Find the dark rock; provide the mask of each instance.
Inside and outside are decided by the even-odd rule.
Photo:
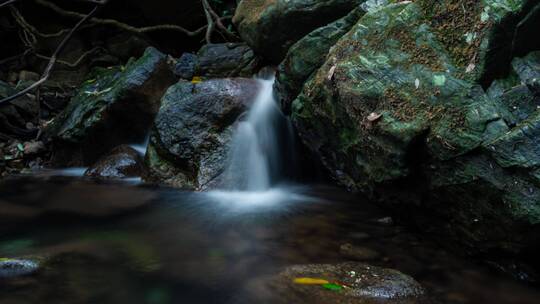
[[[194,189],[204,189],[223,172],[228,152],[228,145],[231,139],[235,123],[253,100],[258,92],[259,85],[256,80],[238,78],[236,79],[217,79],[195,84],[188,82],[181,82],[171,87],[162,99],[162,104],[155,121],[146,157],[150,172],[150,180],[163,182],[173,186]]]
[[[198,65],[196,75],[213,78],[226,77],[252,77],[256,72],[258,65],[257,59],[250,47],[243,43],[225,43],[221,44],[208,44],[203,46],[198,53]]]
[[[67,107],[54,121],[46,131],[46,135],[53,141],[54,149],[54,163],[59,166],[71,165],[76,166],[91,164],[102,155],[117,145],[138,142],[145,137],[148,129],[159,108],[159,101],[165,91],[175,80],[172,69],[169,65],[167,56],[152,48],[148,48],[142,57],[137,60],[130,60],[125,67],[117,67],[98,70],[94,78],[88,79],[83,85]]]
[[[35,261],[31,260],[21,259],[10,259],[0,258],[0,279],[8,279],[20,277],[30,275],[36,273],[39,269],[39,263]]]
[[[33,99],[25,95],[14,100],[0,105],[0,134],[4,134],[19,137],[27,138],[32,136],[35,132],[26,128],[27,122],[36,122],[38,111],[37,102]],[[4,82],[0,81],[0,99],[2,99],[13,95],[19,91]]]
[[[343,17],[363,1],[357,0],[331,0],[327,1],[309,0],[242,0],[237,7],[233,21],[244,41],[256,52],[277,65],[285,56],[289,47],[301,38],[315,29]]]
[[[515,1],[512,6],[502,8],[493,1],[483,2],[471,1],[466,12],[453,3],[423,1],[388,3],[370,1],[365,15],[330,50],[323,65],[310,78],[292,104],[292,119],[304,144],[322,160],[324,165],[339,183],[351,189],[365,191],[394,211],[396,215],[414,221],[424,230],[449,236],[452,240],[474,251],[500,250],[515,253],[533,247],[537,237],[527,232],[540,223],[540,184],[538,178],[540,163],[540,125],[539,102],[535,82],[539,62],[537,53],[513,60],[492,51],[497,47],[512,45],[512,37],[504,36],[512,32],[526,12],[528,1]],[[486,95],[482,86],[509,67],[508,75],[496,81]],[[454,27],[457,16],[466,22]]]
[[[196,71],[198,63],[198,59],[197,55],[190,53],[184,53],[178,60],[175,66],[175,75],[181,78],[186,80],[190,80],[196,75]]]
[[[297,42],[289,49],[285,58],[278,67],[275,88],[278,93],[282,109],[286,113],[290,113],[291,104],[300,92],[305,81],[323,64],[330,49],[341,37],[347,33],[363,14],[363,10],[355,9],[348,15],[334,22],[315,30],[307,35]]]
[[[340,264],[320,264],[291,266],[273,278],[263,281],[262,287],[252,289],[259,294],[267,292],[272,294],[272,300],[266,303],[322,303],[366,304],[385,303],[427,303],[422,286],[411,277],[393,269],[386,269],[359,263],[348,262]],[[337,291],[329,290],[320,285],[307,285],[294,283],[296,278],[314,278],[321,279],[347,287]]]
[[[99,159],[99,160],[83,174],[86,176],[100,178],[118,178],[139,177],[143,176],[145,172],[144,161],[141,155],[135,150],[129,146],[125,145],[120,146],[115,148],[108,154]]]

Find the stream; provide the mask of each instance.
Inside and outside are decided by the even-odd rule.
[[[58,205],[61,199],[67,203],[117,205],[127,200],[141,203],[143,207],[121,215],[110,217],[100,217],[73,211],[46,216],[13,230],[3,228],[0,237],[0,254],[5,257],[37,256],[47,258],[46,268],[32,276],[19,278],[0,284],[1,304],[22,303],[262,303],[272,295],[272,289],[264,287],[265,277],[273,275],[287,265],[313,263],[335,263],[352,260],[339,248],[348,243],[363,252],[364,263],[396,269],[413,277],[424,286],[433,303],[538,303],[539,293],[463,258],[448,253],[416,232],[389,222],[385,213],[360,196],[356,196],[328,186],[288,186],[268,193],[266,199],[242,196],[240,200],[232,195],[224,198],[218,193],[196,193],[131,183],[98,182],[82,178],[49,176],[11,178],[0,184],[1,200],[21,204]]]

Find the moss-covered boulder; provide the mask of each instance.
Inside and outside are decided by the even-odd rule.
[[[315,29],[343,17],[363,1],[359,0],[328,0],[324,1],[314,0],[241,0],[237,8],[233,21],[242,37],[256,52],[277,65],[284,57],[289,47],[301,38]]]
[[[484,250],[503,249],[517,252],[536,241],[532,228],[540,224],[540,186],[538,179],[540,152],[539,98],[535,91],[539,60],[536,52],[526,56],[536,46],[513,39],[531,29],[520,25],[536,10],[533,1],[480,1],[457,0],[436,2],[435,1],[368,1],[364,6],[366,13],[351,30],[332,47],[324,63],[305,84],[301,93],[292,104],[292,117],[303,141],[321,160],[337,181],[351,189],[364,191],[401,214],[417,220],[423,229],[452,235],[461,243]]]
[[[177,187],[189,189],[206,189],[216,182],[218,178],[224,170],[234,126],[237,121],[254,99],[258,92],[259,84],[255,79],[233,78],[231,79],[217,79],[196,83],[182,81],[169,88],[162,100],[162,104],[154,124],[146,156],[146,161],[150,170],[148,179]]]
[[[53,141],[55,154],[53,162],[57,165],[88,165],[117,145],[138,142],[144,138],[159,108],[160,99],[167,88],[176,81],[167,56],[153,48],[148,48],[142,57],[136,60],[132,59],[124,66],[97,70],[83,84],[76,95],[70,102],[66,109],[59,115],[49,127],[46,132],[49,138]]]
[[[281,102],[281,106],[284,112],[289,113],[292,102],[300,92],[305,81],[323,64],[330,49],[341,37],[347,33],[363,14],[363,10],[355,9],[346,16],[325,26],[318,28],[301,39],[290,48],[285,58],[278,67],[275,88]]]

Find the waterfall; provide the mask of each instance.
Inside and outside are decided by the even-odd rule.
[[[284,161],[287,157],[284,152],[290,144],[289,135],[286,130],[290,129],[288,121],[281,112],[274,97],[273,88],[275,78],[272,74],[271,79],[258,79],[260,86],[260,90],[244,121],[239,122],[236,132],[233,137],[232,144],[230,149],[229,164],[226,170],[226,188],[230,190],[245,191],[267,191],[284,176],[283,172]]]

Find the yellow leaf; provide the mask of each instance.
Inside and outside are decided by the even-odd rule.
[[[310,285],[320,285],[329,284],[329,281],[323,279],[313,278],[295,278],[294,281],[295,284]]]
[[[202,77],[198,76],[195,76],[193,77],[191,82],[194,84],[196,84],[202,82]]]

